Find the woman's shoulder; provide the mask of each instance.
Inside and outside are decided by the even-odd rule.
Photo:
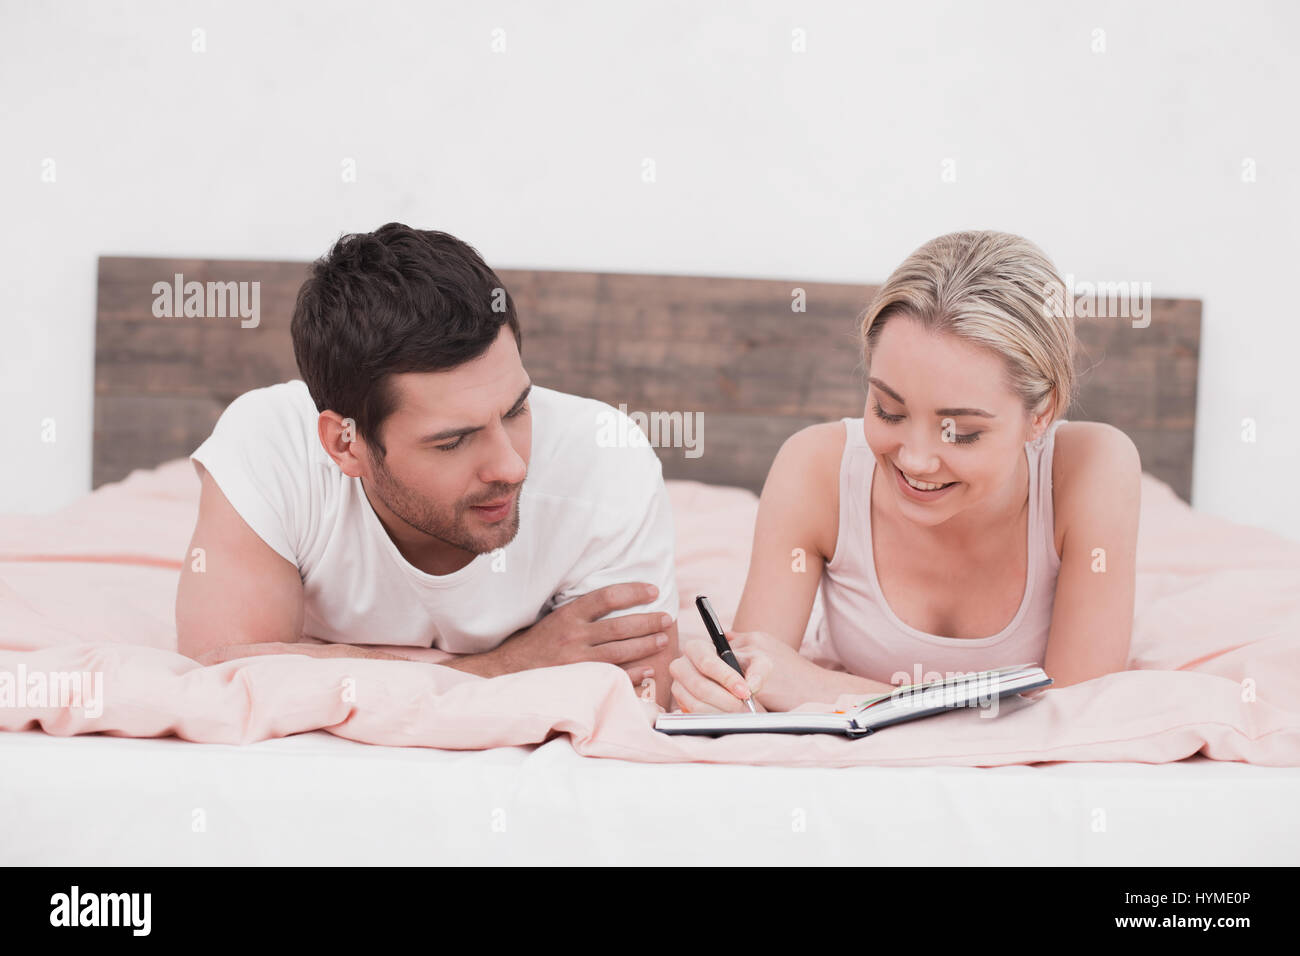
[[[839,522],[839,485],[840,465],[847,439],[846,427],[841,420],[805,426],[788,437],[776,454],[763,490],[763,506],[797,512],[799,522],[812,532],[819,552],[828,557],[834,552]]]
[[[838,460],[842,456],[847,438],[846,425],[841,419],[806,426],[793,434],[786,440],[786,444],[792,444],[803,454],[824,465],[832,458]]]
[[[1132,439],[1120,429],[1106,423],[1089,421],[1062,421],[1056,431],[1053,456],[1053,480],[1056,485],[1058,478],[1065,484],[1075,484],[1080,473],[1099,466],[1109,469],[1117,466],[1140,465],[1140,458]]]
[[[847,435],[845,424],[841,421],[832,421],[806,426],[793,434],[784,442],[773,465],[773,471],[778,467],[799,477],[803,485],[816,485],[820,491],[830,487],[838,489],[840,465],[846,447]]]
[[[1054,441],[1052,471],[1055,535],[1058,553],[1071,524],[1087,520],[1090,514],[1103,514],[1126,501],[1140,485],[1141,467],[1140,456],[1131,438],[1118,428],[1105,423],[1086,421],[1063,421],[1057,429]]]

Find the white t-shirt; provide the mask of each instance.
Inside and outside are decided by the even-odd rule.
[[[232,402],[190,460],[201,462],[244,521],[273,549],[298,568],[304,587],[304,634],[335,643],[435,647],[455,654],[491,651],[516,630],[534,624],[548,611],[607,584],[641,581],[660,589],[654,602],[611,612],[610,617],[655,610],[678,617],[674,530],[660,463],[649,443],[598,441],[601,434],[627,435],[637,427],[627,416],[603,402],[536,386],[530,391],[532,447],[527,476],[520,492],[518,534],[505,548],[476,556],[467,566],[447,575],[430,575],[406,562],[372,508],[358,478],[346,477],[322,448],[317,433],[318,414],[305,382],[297,380],[248,391]]]

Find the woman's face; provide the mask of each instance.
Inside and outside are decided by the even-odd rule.
[[[1005,386],[1003,363],[991,352],[950,334],[929,332],[909,316],[892,316],[881,331],[872,357],[864,419],[865,437],[887,481],[889,500],[900,517],[933,528],[957,518],[950,528],[967,530],[1003,515],[1011,503],[1026,441],[1034,437],[1031,422],[1019,398]],[[950,485],[939,491],[915,491],[906,485],[899,472],[927,485]]]

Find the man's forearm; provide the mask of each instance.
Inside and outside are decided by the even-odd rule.
[[[209,665],[240,658],[278,654],[294,654],[319,658],[338,658],[343,657],[394,660],[412,660],[403,657],[361,646],[344,644],[321,644],[302,642],[263,642],[229,645],[213,649],[197,656],[195,660],[200,664]]]
[[[462,654],[450,659],[436,662],[440,665],[487,678],[499,676],[513,672],[495,650],[476,654]]]
[[[198,655],[195,659],[200,664],[209,665],[240,658],[278,654],[295,654],[318,658],[353,658],[424,662],[421,658],[401,656],[363,646],[339,643],[265,642],[227,645]],[[484,677],[492,677],[509,672],[504,661],[494,651],[484,653],[459,655],[451,659],[435,662],[440,665]]]
[[[522,659],[516,654],[512,654],[508,639],[492,651],[475,654],[464,654],[448,660],[437,662],[441,665],[483,677],[495,677],[548,665],[536,664]],[[644,670],[653,670],[655,674],[655,699],[660,706],[667,710],[672,706],[671,687],[672,679],[667,666],[677,655],[678,649],[676,623],[668,629],[669,643],[661,651],[653,656],[624,667],[637,693],[642,693],[640,673]],[[527,629],[522,629],[509,636],[514,637]]]
[[[234,659],[277,654],[295,654],[318,658],[357,658],[423,662],[416,658],[407,658],[363,646],[338,643],[286,642],[263,642],[228,645],[198,655],[195,659],[199,664],[210,665]],[[482,677],[493,677],[526,669],[498,649],[476,654],[463,654],[435,663]],[[671,679],[666,666],[676,654],[676,642],[674,641],[659,654],[638,663],[656,671],[655,697],[660,706],[666,709],[671,706]],[[634,683],[640,693],[640,680]]]

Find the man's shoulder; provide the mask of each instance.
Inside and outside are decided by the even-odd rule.
[[[222,412],[214,428],[212,440],[244,449],[246,457],[283,459],[304,462],[316,459],[312,447],[320,448],[316,433],[317,410],[305,382],[296,379],[249,390],[236,397]]]
[[[265,412],[276,412],[287,415],[292,414],[301,417],[302,410],[308,406],[314,409],[314,402],[304,381],[297,379],[251,389],[239,395],[230,403],[229,408],[254,409]]]
[[[662,481],[661,464],[645,434],[622,407],[616,408],[601,400],[534,385],[531,395],[534,421],[533,445],[530,463],[530,483],[534,475],[538,479],[530,491],[606,500],[624,493],[639,494]]]
[[[317,415],[314,402],[305,383],[300,380],[292,380],[249,390],[236,397],[222,414],[222,418],[237,422],[241,429],[248,429],[251,433],[295,431],[300,433],[305,426],[313,425]]]
[[[238,514],[269,546],[288,561],[297,565],[311,539],[310,517],[315,507],[309,497],[321,488],[314,469],[306,466],[312,461],[312,444],[319,448],[314,426],[314,405],[303,381],[291,381],[249,390],[235,398],[220,415],[211,434],[190,456],[191,463],[209,473]]]

